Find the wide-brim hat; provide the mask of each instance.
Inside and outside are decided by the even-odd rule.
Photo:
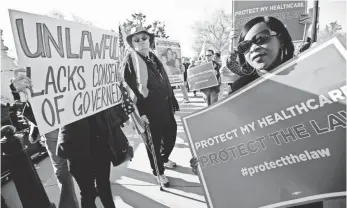
[[[148,32],[142,25],[140,25],[133,27],[128,33],[126,39],[127,43],[132,47],[132,37],[137,34],[142,33],[144,33],[148,35],[149,37],[150,45],[152,45],[154,41],[154,34]]]

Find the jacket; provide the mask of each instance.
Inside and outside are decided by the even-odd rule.
[[[145,61],[147,68],[148,74],[148,78],[147,87],[149,91],[148,96],[145,98],[141,95],[137,87],[137,79],[132,60],[129,56],[126,59],[126,63],[124,71],[124,80],[129,86],[137,97],[136,105],[138,108],[140,116],[146,115],[150,122],[156,124],[161,122],[167,118],[171,117],[179,108],[178,103],[175,97],[169,81],[169,79],[162,64],[159,60],[154,54],[150,52],[150,58],[143,56],[142,54],[138,53],[141,58]]]
[[[78,161],[88,161],[91,157],[91,148],[92,142],[91,131],[97,131],[98,133],[102,133],[101,138],[106,140],[109,150],[104,150],[111,152],[111,160],[114,166],[117,162],[117,151],[122,151],[128,143],[127,139],[121,129],[121,125],[129,119],[128,117],[120,105],[115,106],[88,117],[64,126],[60,130],[58,138],[57,155],[63,158]],[[90,126],[90,119],[95,119],[97,126]],[[123,142],[120,142],[115,140],[124,141],[124,146],[118,145]]]
[[[241,77],[234,82],[233,83],[231,87],[232,92],[234,92],[238,90],[244,86],[245,86],[258,78],[259,78],[259,75],[257,73],[253,73],[250,75],[246,75]]]

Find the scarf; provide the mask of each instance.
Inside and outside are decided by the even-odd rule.
[[[132,50],[130,53],[130,57],[131,57],[135,72],[136,72],[136,75],[138,83],[138,89],[139,91],[143,96],[145,99],[148,95],[149,91],[147,87],[148,79],[148,73],[147,66],[145,62],[139,55],[136,51]]]

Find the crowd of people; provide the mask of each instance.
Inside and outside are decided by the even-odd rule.
[[[132,158],[132,150],[121,128],[122,124],[129,124],[129,115],[138,111],[140,118],[140,124],[144,127],[148,126],[150,132],[154,148],[154,152],[146,145],[149,163],[158,182],[164,186],[169,186],[169,181],[165,174],[165,169],[173,169],[178,165],[169,159],[174,148],[177,134],[177,125],[174,115],[179,109],[179,105],[176,99],[167,74],[166,67],[174,68],[181,67],[184,71],[185,86],[187,82],[187,70],[202,63],[211,62],[219,85],[201,90],[208,106],[218,101],[221,85],[221,72],[228,69],[239,77],[229,85],[229,92],[233,93],[267,73],[271,73],[274,68],[294,57],[294,47],[288,31],[281,21],[273,17],[262,16],[253,19],[248,22],[240,33],[233,33],[231,37],[232,42],[238,40],[237,50],[230,53],[225,61],[221,61],[221,54],[212,50],[206,50],[204,59],[184,58],[181,65],[176,53],[169,49],[161,55],[160,59],[149,49],[154,40],[154,35],[145,30],[141,25],[136,26],[126,38],[127,42],[133,50],[126,58],[124,66],[124,84],[129,86],[136,98],[130,103],[124,100],[122,104],[103,111],[55,130],[42,136],[46,142],[46,147],[52,162],[59,186],[61,190],[59,208],[75,208],[79,207],[73,184],[72,177],[76,180],[81,191],[80,196],[82,208],[96,208],[95,199],[98,194],[105,208],[115,207],[109,182],[111,163],[115,166],[123,162],[118,160],[120,152],[127,152]],[[19,75],[12,80],[11,88],[14,94],[22,92],[34,85],[29,78],[23,75]],[[193,172],[197,174],[198,160],[193,157],[191,164]],[[31,121],[32,127],[36,129],[36,121]],[[135,64],[136,59],[139,63]]]

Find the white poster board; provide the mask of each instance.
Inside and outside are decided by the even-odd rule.
[[[30,101],[39,130],[42,135],[60,127],[97,113],[120,103],[121,95],[117,86],[118,74],[117,70],[118,66],[117,54],[118,46],[118,36],[116,33],[77,23],[13,10],[9,10],[10,17],[13,34],[20,67],[30,68],[33,87],[30,91]]]
[[[156,54],[157,56],[161,61],[167,74],[170,81],[171,86],[174,86],[183,85],[184,81],[183,71],[181,69],[182,64],[181,55],[181,47],[179,41],[166,39],[156,38],[155,41]]]

